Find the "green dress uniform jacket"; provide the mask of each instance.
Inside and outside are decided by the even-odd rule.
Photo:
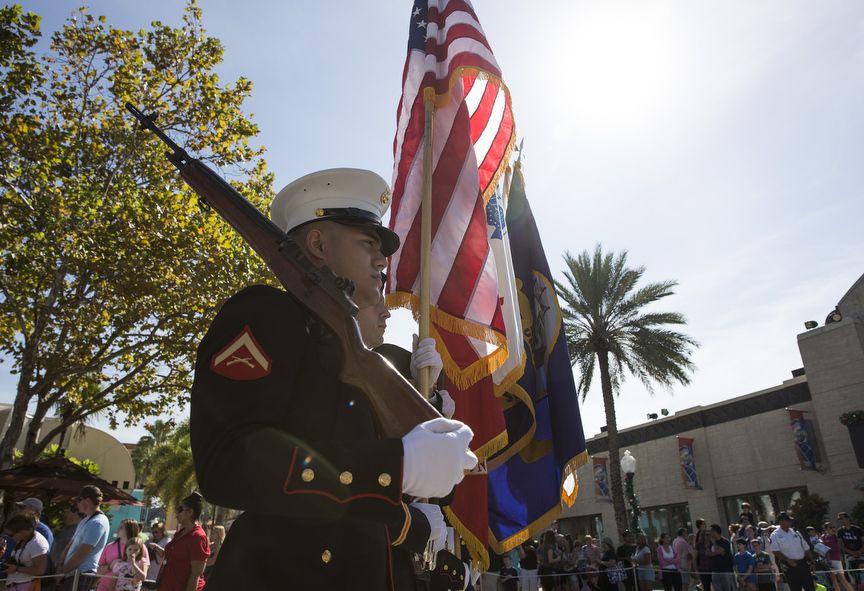
[[[370,410],[359,390],[338,381],[338,356],[326,333],[287,292],[264,286],[253,286],[243,290],[225,302],[199,347],[191,403],[191,441],[198,482],[205,497],[213,503],[246,511],[232,526],[207,585],[208,591],[278,589],[348,589],[380,591],[402,587],[394,578],[394,547],[421,553],[431,531],[423,513],[403,503],[401,493],[403,449],[401,440],[378,438]]]

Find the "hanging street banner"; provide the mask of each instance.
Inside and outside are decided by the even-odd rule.
[[[694,438],[688,438],[678,437],[678,452],[681,469],[682,482],[686,488],[693,489],[702,489],[698,476],[695,463],[694,448]]]
[[[811,426],[809,421],[805,420],[803,411],[797,410],[787,409],[789,416],[795,450],[802,470],[818,470],[815,443]]]
[[[610,489],[610,483],[608,471],[608,458],[592,456],[595,491],[595,496],[602,499],[611,500]]]

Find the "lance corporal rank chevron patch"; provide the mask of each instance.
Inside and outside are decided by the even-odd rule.
[[[256,340],[249,327],[245,326],[241,332],[221,350],[214,355],[211,360],[210,368],[214,373],[233,380],[254,380],[270,375],[272,362]]]

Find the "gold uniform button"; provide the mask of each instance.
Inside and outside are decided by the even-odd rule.
[[[302,471],[301,475],[301,479],[305,482],[310,482],[314,479],[315,475],[314,470],[307,468]]]
[[[332,559],[332,553],[328,550],[324,550],[321,555],[321,559],[325,564],[329,563]]]
[[[343,471],[339,477],[340,482],[344,485],[350,485],[353,481],[353,476],[351,472],[347,471]]]
[[[378,482],[381,487],[387,487],[391,484],[392,480],[391,476],[387,473],[381,473],[378,478]]]

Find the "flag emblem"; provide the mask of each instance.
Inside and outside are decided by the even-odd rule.
[[[249,327],[245,326],[241,332],[219,352],[212,357],[210,367],[211,371],[224,377],[235,380],[254,380],[270,375],[272,362],[253,336]]]

